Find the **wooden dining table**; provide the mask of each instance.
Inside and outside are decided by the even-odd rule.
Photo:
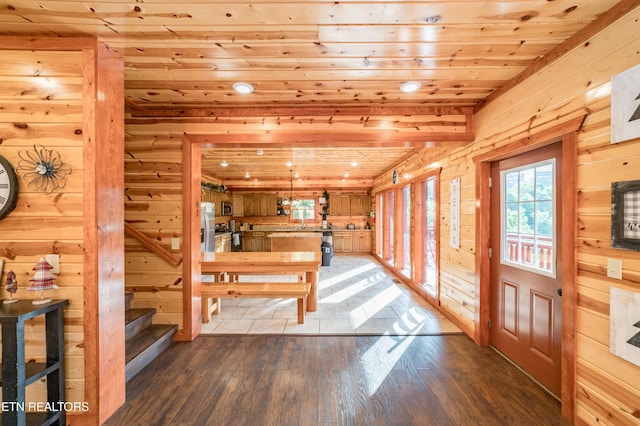
[[[306,282],[310,283],[311,288],[307,301],[307,311],[312,312],[317,310],[318,302],[318,275],[322,259],[321,251],[315,252],[220,252],[203,254],[201,261],[201,275],[216,275],[220,274],[237,275],[256,273],[274,275],[297,275],[304,274]]]

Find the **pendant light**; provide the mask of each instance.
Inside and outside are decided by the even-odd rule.
[[[291,169],[289,170],[290,174],[290,196],[289,198],[282,201],[282,205],[288,206],[290,205],[294,205],[295,201],[293,197],[292,191],[293,187],[293,170]]]

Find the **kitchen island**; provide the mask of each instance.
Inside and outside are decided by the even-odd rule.
[[[274,251],[270,245],[278,238],[277,234],[280,234],[279,238],[286,238],[286,234],[307,233],[318,234],[322,239],[323,231],[332,231],[332,241],[335,253],[371,253],[373,244],[373,230],[364,228],[349,229],[343,228],[336,228],[324,230],[319,227],[309,227],[305,228],[295,227],[286,228],[262,226],[254,230],[242,230],[242,243],[243,251],[251,252],[255,251],[264,252]]]
[[[267,236],[271,242],[270,246],[272,252],[306,252],[315,251],[319,252],[321,249],[322,232],[274,232]]]

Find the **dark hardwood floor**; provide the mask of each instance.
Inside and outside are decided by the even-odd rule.
[[[567,425],[560,415],[560,404],[529,378],[491,349],[478,347],[465,335],[431,336],[201,336],[191,343],[175,343],[127,384],[127,402],[107,421],[107,425],[435,425]]]

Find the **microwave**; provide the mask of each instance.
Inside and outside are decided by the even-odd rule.
[[[231,216],[233,215],[233,211],[232,204],[227,202],[222,202],[221,205],[221,215],[224,216]]]

